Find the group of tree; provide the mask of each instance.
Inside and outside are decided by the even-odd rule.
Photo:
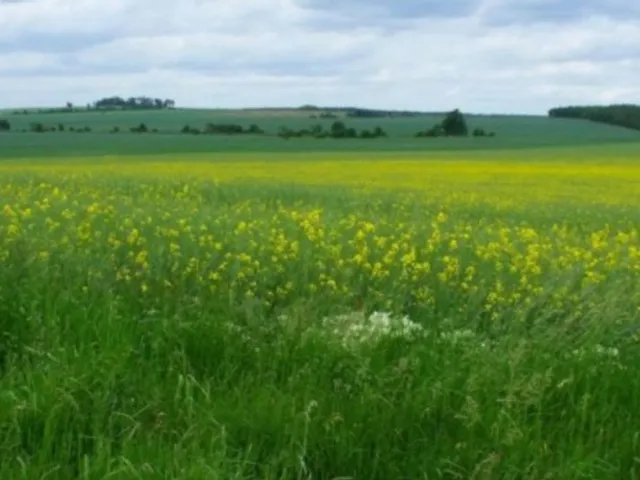
[[[434,114],[434,112],[430,112],[402,110],[394,110],[374,109],[360,108],[351,106],[331,107],[321,107],[314,105],[304,105],[297,108],[300,110],[312,112],[327,111],[333,112],[336,117],[338,113],[343,113],[346,117],[355,118],[382,118],[405,117],[412,117],[430,115]]]
[[[26,109],[16,110],[11,113],[14,115],[47,114],[70,113],[85,112],[88,110],[99,110],[103,111],[116,110],[148,110],[171,109],[175,108],[175,101],[171,99],[154,98],[145,96],[141,96],[125,98],[117,96],[103,98],[89,103],[85,106],[77,107],[71,102],[66,102],[65,106],[49,108],[31,109]]]
[[[445,117],[442,122],[438,123],[426,130],[416,133],[415,137],[465,137],[469,136],[469,129],[465,117],[459,109],[455,109],[445,115]],[[495,136],[495,132],[487,132],[481,128],[476,128],[470,133],[475,137],[491,137]]]
[[[315,119],[317,118],[322,119],[335,119],[339,116],[332,112],[322,112],[318,114],[314,114],[310,115],[310,118]]]
[[[617,126],[640,130],[640,105],[628,104],[614,104],[603,106],[569,106],[553,108],[548,113],[549,117],[556,118],[582,119],[600,123],[604,123]]]
[[[160,131],[156,128],[148,128],[146,124],[145,123],[141,123],[138,125],[130,128],[129,131],[132,133],[157,133]],[[120,131],[119,127],[114,127],[111,132],[114,133],[119,133]]]
[[[168,109],[175,108],[175,101],[171,99],[154,98],[145,96],[141,96],[125,98],[118,96],[113,96],[100,99],[90,104],[90,108],[102,110],[139,110]]]
[[[220,124],[208,123],[201,129],[186,125],[181,129],[181,133],[188,134],[213,134],[236,135],[246,134],[249,135],[260,135],[265,134],[265,131],[255,124],[252,124],[246,128],[238,124]]]
[[[91,127],[87,126],[71,126],[67,128],[64,124],[60,123],[56,125],[48,125],[41,122],[34,122],[29,125],[29,131],[35,133],[60,132],[65,132],[65,131],[81,133],[87,133],[92,131]]]
[[[328,130],[325,130],[323,126],[318,124],[306,129],[295,130],[287,127],[281,127],[277,135],[284,139],[309,137],[310,138],[335,138],[339,139],[346,138],[357,138],[370,139],[388,136],[382,128],[378,126],[371,130],[365,129],[359,132],[354,127],[347,127],[345,123],[341,121],[334,121]]]
[[[0,132],[4,132],[12,130],[11,129],[11,125],[9,121],[5,119],[0,119]]]
[[[374,109],[352,108],[346,110],[346,117],[357,118],[382,118],[405,117],[414,117],[428,115],[424,112],[400,110],[399,111],[393,110],[378,110]]]

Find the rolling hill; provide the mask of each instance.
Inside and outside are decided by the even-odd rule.
[[[0,115],[11,122],[12,131],[0,134],[0,157],[7,158],[49,156],[223,152],[381,151],[423,151],[503,149],[591,145],[624,142],[640,142],[639,131],[576,119],[552,118],[542,116],[466,115],[470,129],[477,127],[497,133],[495,138],[414,138],[415,133],[429,127],[443,118],[439,114],[386,118],[345,118],[343,112],[336,113],[350,128],[367,129],[380,125],[388,134],[388,138],[370,139],[295,139],[285,140],[275,135],[280,127],[299,129],[321,124],[327,129],[335,119],[310,117],[315,113],[298,109],[217,110],[194,109],[169,110],[86,111],[70,113],[30,113],[26,115],[12,115],[8,112]],[[254,123],[266,131],[266,135],[192,135],[178,133],[185,125],[200,128],[207,123],[232,123],[246,126]],[[64,124],[65,129],[89,127],[92,133],[60,132],[34,133],[29,131],[31,123],[42,123],[49,126]],[[158,133],[135,134],[128,131],[141,123],[156,129]],[[117,126],[122,133],[108,133]]]

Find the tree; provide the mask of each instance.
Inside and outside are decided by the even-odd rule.
[[[8,131],[11,129],[11,125],[9,121],[5,119],[0,119],[0,131]]]
[[[447,114],[445,118],[441,124],[444,131],[445,135],[450,136],[467,136],[469,132],[468,131],[468,127],[465,119],[463,115],[458,108]]]
[[[374,137],[386,137],[387,135],[387,134],[380,126],[376,126],[373,131],[373,133],[372,133]]]
[[[129,130],[133,133],[147,133],[149,130],[145,123],[140,123],[137,127],[133,127]]]
[[[344,138],[346,135],[347,129],[345,124],[341,121],[334,121],[331,126],[330,129],[330,133],[332,137],[337,138]]]
[[[263,129],[262,129],[256,124],[251,124],[247,130],[246,133],[251,134],[263,134],[265,133]]]
[[[73,106],[72,102],[67,101],[66,104],[66,108],[70,110],[74,109],[73,108]]]
[[[32,123],[30,126],[32,132],[38,133],[42,133],[46,131],[45,125],[39,122],[37,123]]]

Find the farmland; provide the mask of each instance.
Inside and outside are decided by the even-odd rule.
[[[0,134],[0,141],[30,138],[36,143],[6,147],[0,167],[0,332],[0,478],[346,479],[487,478],[638,478],[640,350],[635,333],[640,322],[640,163],[640,147],[630,131],[576,122],[582,134],[558,133],[553,147],[539,148],[524,134],[510,147],[496,121],[494,147],[451,146],[402,149],[402,134],[385,123],[391,137],[370,142],[174,137],[166,134],[166,145],[130,133],[111,143],[107,134]],[[218,152],[201,152],[189,141],[218,144]],[[77,138],[78,146],[63,144],[66,138]]]
[[[470,129],[480,127],[496,133],[496,138],[414,138],[416,133],[443,119],[438,115],[391,118],[340,118],[358,130],[369,129],[379,125],[388,133],[388,138],[368,140],[358,139],[298,139],[284,140],[275,136],[280,127],[300,129],[319,124],[328,129],[333,119],[312,119],[310,113],[294,110],[272,110],[240,111],[181,109],[170,111],[119,111],[13,115],[8,112],[0,116],[10,120],[13,128],[10,132],[0,134],[0,158],[54,156],[62,158],[103,155],[141,155],[246,152],[260,153],[271,152],[369,152],[373,151],[400,152],[420,152],[496,150],[508,149],[632,143],[640,141],[640,132],[581,120],[532,116],[489,115],[485,116],[468,115]],[[201,135],[197,136],[178,133],[186,125],[201,128],[208,122],[237,124],[246,127],[254,123],[266,131],[266,135]],[[65,127],[65,132],[33,133],[28,131],[33,122],[55,127],[62,123]],[[157,129],[158,133],[131,134],[129,129],[143,123],[150,129]],[[70,128],[80,129],[90,127],[91,133],[68,132]],[[108,133],[116,127],[121,133]]]

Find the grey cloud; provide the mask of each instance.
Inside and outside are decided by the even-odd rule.
[[[565,23],[592,17],[602,17],[612,19],[627,19],[640,15],[640,3],[626,0],[610,0],[606,1],[598,0],[505,0],[491,3],[484,11],[483,20],[486,25],[497,26],[511,25],[515,24],[526,25],[537,23]]]
[[[44,53],[71,53],[79,51],[86,48],[99,45],[114,39],[114,35],[105,33],[99,34],[76,34],[70,35],[39,33],[33,33],[22,37],[5,40],[0,40],[0,54],[21,50],[32,51]]]
[[[353,25],[370,25],[375,24],[381,27],[388,27],[394,24],[399,27],[398,20],[413,20],[423,18],[457,18],[471,16],[480,4],[482,0],[451,0],[447,1],[439,0],[300,0],[301,6],[329,15],[325,20],[329,22],[333,20],[334,24]]]

